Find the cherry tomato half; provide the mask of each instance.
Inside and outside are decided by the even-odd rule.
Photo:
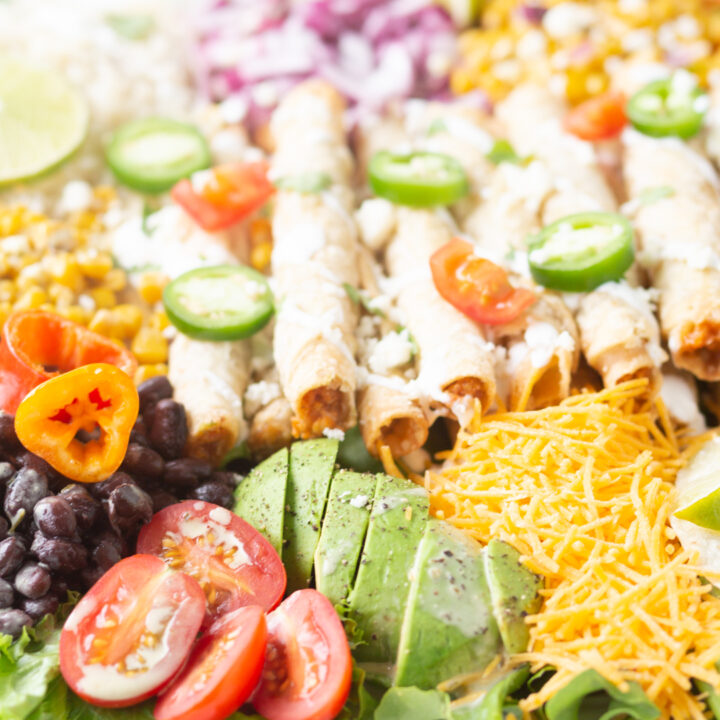
[[[495,325],[511,322],[536,300],[534,293],[526,288],[516,288],[511,285],[505,270],[489,260],[474,255],[472,244],[455,237],[436,251],[430,258],[431,271],[435,286],[441,296],[464,314],[479,323]]]
[[[261,679],[253,699],[256,710],[268,720],[331,720],[340,712],[349,694],[352,675],[352,663],[348,642],[341,622],[333,606],[325,596],[312,588],[294,592],[274,611],[268,616],[268,647]]]
[[[219,618],[198,641],[186,666],[180,675],[161,696],[156,705],[154,712],[155,720],[223,720],[229,716],[248,699],[258,682],[264,662],[267,639],[267,628],[263,609],[259,606],[246,606]]]
[[[173,569],[182,571],[197,579],[205,592],[208,609],[205,626],[218,616],[248,605],[260,605],[265,611],[274,608],[283,596],[286,584],[286,573],[280,557],[269,542],[250,525],[229,510],[214,504],[195,500],[189,500],[169,506],[155,514],[150,523],[141,529],[137,544],[138,552],[147,553],[161,558]]]
[[[89,703],[106,707],[122,707],[139,702],[155,694],[173,678],[184,664],[200,628],[205,612],[205,598],[197,581],[185,574],[170,572],[160,559],[147,555],[135,555],[120,561],[107,572],[77,604],[68,618],[61,633],[59,651],[61,672],[71,689]]]
[[[615,91],[610,91],[589,99],[573,108],[565,117],[564,125],[567,131],[584,140],[593,141],[607,139],[617,136],[623,129],[627,123],[627,118],[625,112],[626,99],[622,93]]]

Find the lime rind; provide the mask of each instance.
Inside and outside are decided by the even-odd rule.
[[[14,58],[0,56],[0,187],[36,179],[46,175],[67,161],[79,148],[86,137],[89,124],[89,110],[83,96],[66,81],[64,77],[54,72],[32,66]]]

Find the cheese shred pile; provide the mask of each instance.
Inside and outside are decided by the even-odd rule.
[[[476,420],[460,434],[441,471],[425,476],[434,513],[485,543],[494,538],[505,540],[520,550],[528,567],[545,577],[541,612],[527,618],[531,637],[528,651],[512,661],[529,662],[535,670],[548,665],[558,669],[546,685],[522,702],[524,712],[538,708],[575,676],[591,667],[624,690],[628,681],[637,681],[666,718],[704,718],[702,699],[692,693],[692,678],[698,678],[720,688],[720,675],[714,668],[720,657],[720,599],[709,595],[710,586],[698,576],[692,557],[682,549],[667,521],[673,509],[675,475],[701,440],[681,452],[663,406],[643,404],[648,382],[641,378],[604,391],[573,396],[557,406],[537,411],[499,414]]]

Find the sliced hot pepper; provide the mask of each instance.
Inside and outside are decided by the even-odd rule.
[[[479,323],[495,325],[511,322],[536,300],[534,293],[530,289],[513,287],[510,283],[506,271],[491,261],[474,254],[472,244],[459,238],[454,238],[436,251],[430,258],[431,270],[435,286],[442,297],[467,316]]]
[[[380,151],[372,157],[368,170],[370,186],[375,194],[397,204],[420,207],[448,205],[468,194],[469,186],[465,172],[459,162],[454,158],[444,154],[427,152],[415,152],[402,154]]]
[[[634,247],[632,227],[626,218],[619,214],[599,212],[589,212],[567,216],[547,226],[530,242],[528,261],[533,278],[541,285],[556,290],[572,292],[589,291],[606,282],[620,279],[634,261]]]
[[[182,180],[175,185],[171,193],[173,200],[181,206],[203,229],[212,232],[227,228],[239,222],[261,207],[275,193],[275,187],[267,177],[268,165],[263,162],[244,164],[240,163],[218,166],[202,173],[207,173],[200,189],[197,177],[194,182],[187,179]]]
[[[634,127],[643,134],[655,137],[675,136],[685,139],[692,137],[700,130],[705,114],[710,106],[707,93],[697,86],[696,79],[687,71],[678,71],[670,78],[658,80],[648,84],[631,97],[626,108],[627,115]]]
[[[104,480],[117,470],[124,458],[131,431],[138,414],[139,402],[137,391],[131,378],[124,372],[113,365],[98,363],[81,367],[46,381],[31,391],[19,405],[15,418],[15,428],[19,439],[25,448],[43,458],[56,470],[74,481],[92,483]]]
[[[36,310],[13,313],[4,324],[0,346],[0,408],[9,413],[14,413],[22,399],[36,386],[57,375],[91,363],[108,363],[116,366],[133,377],[138,364],[132,353],[108,339],[54,313]]]

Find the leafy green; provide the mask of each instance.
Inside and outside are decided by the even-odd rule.
[[[610,720],[614,718],[632,718],[636,720],[653,720],[660,716],[660,711],[647,697],[641,687],[637,683],[629,682],[629,689],[625,694],[594,670],[587,670],[574,678],[571,682],[555,694],[546,704],[544,709],[548,720]]]
[[[378,704],[378,701],[369,689],[368,683],[366,681],[366,674],[362,669],[355,665],[353,669],[352,685],[350,695],[343,709],[339,715],[337,720],[373,720],[373,716]]]
[[[151,15],[139,14],[122,14],[110,13],[105,16],[105,22],[119,35],[127,39],[134,40],[142,40],[149,36],[155,29],[155,20]]]
[[[447,694],[436,690],[423,691],[415,687],[392,687],[383,697],[374,714],[374,720],[447,720],[452,717],[450,713],[450,699]]]
[[[704,681],[696,679],[694,682],[699,692],[706,694],[705,702],[708,708],[713,714],[714,720],[720,720],[720,689],[714,688],[708,683]],[[720,672],[720,660],[715,665],[716,669]]]
[[[332,178],[327,173],[321,172],[306,172],[277,178],[274,182],[275,187],[282,190],[292,190],[306,194],[317,193],[321,192],[329,188],[332,184]]]
[[[526,664],[500,677],[481,697],[479,701],[465,703],[453,704],[452,709],[452,720],[504,720],[508,712],[515,712],[516,708],[510,696],[524,686],[529,676],[529,668]]]
[[[363,293],[353,286],[348,283],[343,283],[343,287],[349,298],[353,303],[362,307],[368,313],[384,318],[386,314],[381,310],[372,306],[371,302]]]
[[[382,463],[378,460],[370,455],[363,440],[359,427],[356,426],[345,432],[345,437],[340,443],[337,459],[338,464],[342,467],[349,468],[359,472],[382,472],[383,468]]]
[[[487,153],[486,158],[496,165],[504,162],[509,162],[515,164],[522,164],[527,160],[519,156],[511,144],[506,139],[500,139],[495,141],[491,150]]]

